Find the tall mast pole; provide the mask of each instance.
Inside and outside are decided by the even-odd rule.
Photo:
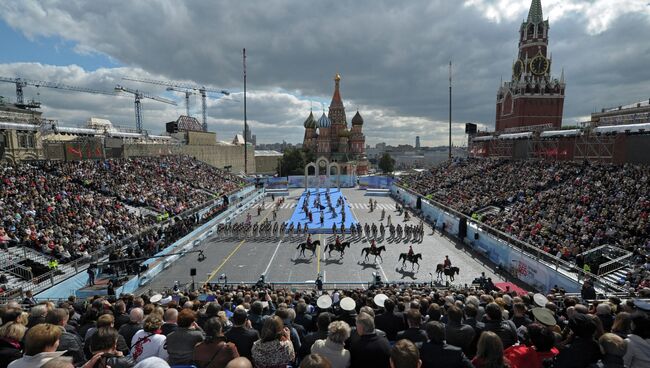
[[[452,63],[450,59],[449,66],[449,150],[448,157],[450,161],[452,158]]]
[[[246,52],[244,47],[243,50],[243,68],[244,90],[244,141],[245,145],[244,150],[244,162],[245,166],[244,169],[244,173],[247,174],[247,111],[246,98],[247,94],[246,89]]]

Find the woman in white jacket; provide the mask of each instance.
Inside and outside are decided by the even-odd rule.
[[[151,314],[144,320],[143,329],[138,331],[133,337],[131,343],[131,355],[134,362],[138,363],[147,358],[155,356],[164,360],[168,360],[168,354],[165,347],[166,341],[166,336],[161,333],[161,327],[163,322],[157,314]]]

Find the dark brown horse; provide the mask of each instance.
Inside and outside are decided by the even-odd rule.
[[[300,249],[300,255],[305,256],[305,250],[309,250],[312,252],[312,256],[316,255],[315,254],[316,247],[320,245],[320,240],[315,240],[309,246],[306,242],[300,243],[299,243],[296,249]]]
[[[418,270],[420,267],[419,262],[422,258],[422,254],[421,253],[413,254],[410,258],[408,253],[400,253],[398,261],[398,263],[401,259],[402,263],[402,267],[404,267],[407,260],[408,261],[413,264],[412,265],[412,270],[414,267],[416,263],[418,266]]]
[[[381,257],[381,253],[386,250],[386,246],[382,246],[378,247],[375,247],[374,251],[372,247],[363,247],[361,253],[362,257],[365,253],[365,257],[364,260],[367,260],[370,255],[374,255],[375,257],[375,262],[377,257],[379,257],[381,261],[382,262],[383,262],[383,258]]]
[[[336,251],[340,253],[340,258],[343,258],[345,252],[345,248],[349,248],[350,247],[350,243],[351,242],[347,241],[346,242],[342,242],[338,245],[335,243],[331,243],[326,245],[325,250],[328,254],[328,259],[331,255],[332,251]]]
[[[436,272],[438,279],[442,280],[442,274],[443,274],[449,277],[451,281],[454,281],[454,275],[459,275],[459,268],[454,266],[446,268],[445,268],[443,264],[437,264],[436,271]]]

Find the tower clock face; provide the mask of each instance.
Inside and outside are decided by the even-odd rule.
[[[548,70],[549,66],[549,61],[542,55],[537,55],[531,60],[530,65],[532,73],[536,75],[541,75],[545,74]]]
[[[521,76],[523,68],[523,62],[519,59],[514,63],[513,68],[513,74],[515,78],[515,79],[519,79],[520,75]]]

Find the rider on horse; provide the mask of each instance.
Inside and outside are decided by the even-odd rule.
[[[373,251],[375,251],[377,247],[376,248],[376,243],[375,239],[372,239],[371,242],[371,251],[375,252]]]
[[[446,258],[445,259],[443,263],[443,267],[446,269],[450,268],[452,265],[448,255],[444,257]]]
[[[339,235],[336,236],[335,244],[337,248],[340,247],[341,243]]]
[[[309,234],[306,241],[307,246],[310,247],[312,243],[311,234]]]
[[[409,258],[413,256],[414,254],[414,250],[413,252],[412,246],[409,246],[408,256]]]

